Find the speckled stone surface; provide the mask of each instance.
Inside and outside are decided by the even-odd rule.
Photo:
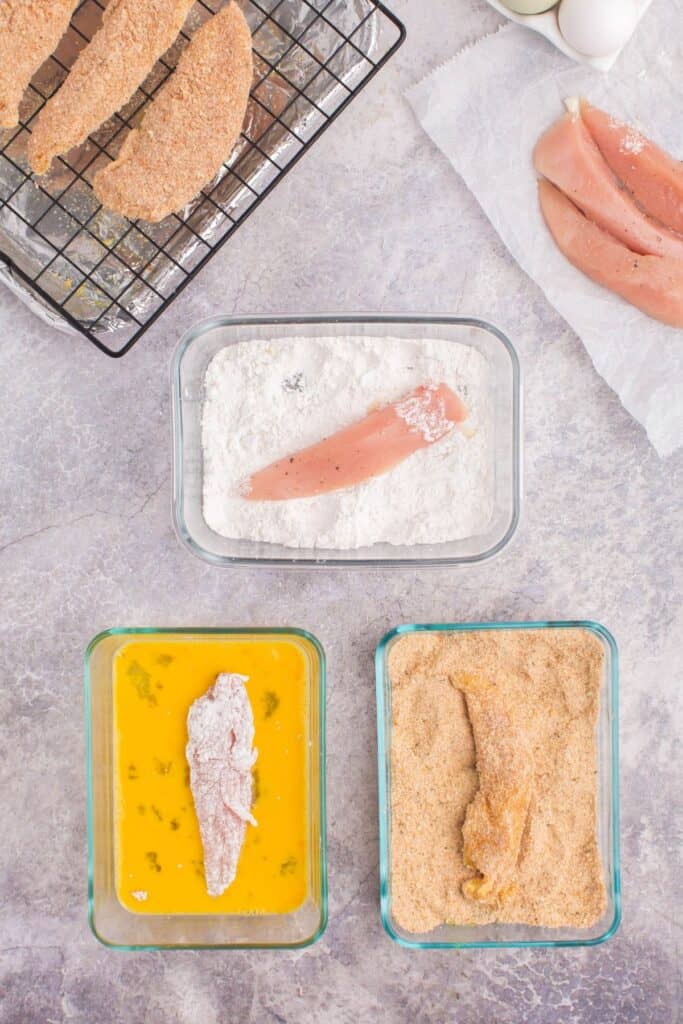
[[[508,255],[467,190],[416,125],[401,91],[459,48],[498,26],[499,18],[480,0],[396,0],[410,32],[405,48],[130,354],[119,363],[46,327],[6,291],[0,291],[0,414],[4,454],[0,466],[0,704],[2,719],[0,1019],[4,1024],[135,1024],[240,1022],[430,1024],[526,1021],[532,1024],[672,1024],[678,1013],[681,785],[674,763],[680,727],[681,537],[681,454],[662,462],[591,365],[582,346]],[[194,320],[215,313],[315,312],[320,310],[443,311],[488,317],[512,337],[524,362],[526,474],[523,522],[515,543],[493,563],[458,571],[340,572],[218,571],[195,559],[176,542],[170,516],[169,358],[179,336]],[[402,621],[569,618],[597,618],[614,631],[621,649],[624,918],[618,935],[604,946],[579,950],[411,953],[389,942],[379,920],[373,652],[384,631]],[[302,953],[114,953],[96,944],[86,922],[86,844],[82,656],[90,636],[107,626],[294,624],[317,633],[328,651],[330,924],[320,943]]]

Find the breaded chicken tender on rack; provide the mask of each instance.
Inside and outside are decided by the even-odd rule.
[[[76,60],[65,82],[40,112],[28,144],[28,155],[32,169],[39,174],[47,172],[54,157],[68,151],[81,143],[127,103],[163,54],[174,42],[193,4],[193,0],[111,0],[103,15],[102,24]]]
[[[251,33],[243,14],[234,0],[226,5],[196,32],[180,59],[177,67],[144,114],[140,127],[128,135],[116,160],[95,174],[93,185],[96,196],[106,207],[129,218],[155,222],[182,208],[214,177],[231,152],[239,136],[245,117],[253,72]]]

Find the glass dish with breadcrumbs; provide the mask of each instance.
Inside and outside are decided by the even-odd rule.
[[[585,946],[603,943],[616,932],[620,919],[618,760],[618,653],[610,631],[592,621],[404,625],[390,632],[377,647],[376,662],[380,843],[380,890],[382,923],[390,938],[409,948]]]

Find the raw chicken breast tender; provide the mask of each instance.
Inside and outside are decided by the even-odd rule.
[[[234,880],[248,822],[257,825],[251,811],[253,790],[252,769],[258,754],[253,748],[254,730],[253,713],[245,686],[248,677],[225,673],[218,676],[214,685],[191,705],[187,720],[188,734],[186,756],[190,769],[190,783],[204,851],[204,872],[209,896],[220,896]]]
[[[566,194],[573,203],[581,209],[586,216],[634,252],[683,259],[683,238],[647,217],[619,186],[577,111],[568,113],[546,131],[534,149],[534,163],[536,170]]]
[[[246,483],[244,497],[252,501],[275,501],[314,496],[354,486],[387,472],[414,453],[437,442],[449,434],[456,425],[467,418],[467,411],[461,400],[446,384],[424,384],[392,403],[374,410],[361,420],[309,447],[287,456],[257,472]]]
[[[683,328],[683,261],[667,257],[636,254],[587,218],[562,192],[547,181],[540,181],[539,186],[539,199],[545,221],[559,248],[571,263],[598,284],[611,290],[651,317],[674,327]]]
[[[683,162],[672,157],[635,129],[581,100],[581,116],[603,157],[615,175],[626,187],[643,210],[673,230],[683,233]]]

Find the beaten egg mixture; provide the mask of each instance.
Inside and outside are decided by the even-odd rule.
[[[307,725],[308,667],[305,653],[292,639],[264,636],[215,639],[163,636],[126,643],[114,661],[116,888],[119,901],[128,910],[139,913],[234,914],[290,913],[306,898],[308,879],[308,730]],[[248,676],[246,687],[253,710],[258,757],[254,766],[253,813],[258,825],[248,826],[234,882],[221,897],[212,897],[207,894],[202,858],[202,846],[189,783],[189,768],[184,754],[187,741],[186,718],[191,704],[212,686],[218,674],[228,671]]]

